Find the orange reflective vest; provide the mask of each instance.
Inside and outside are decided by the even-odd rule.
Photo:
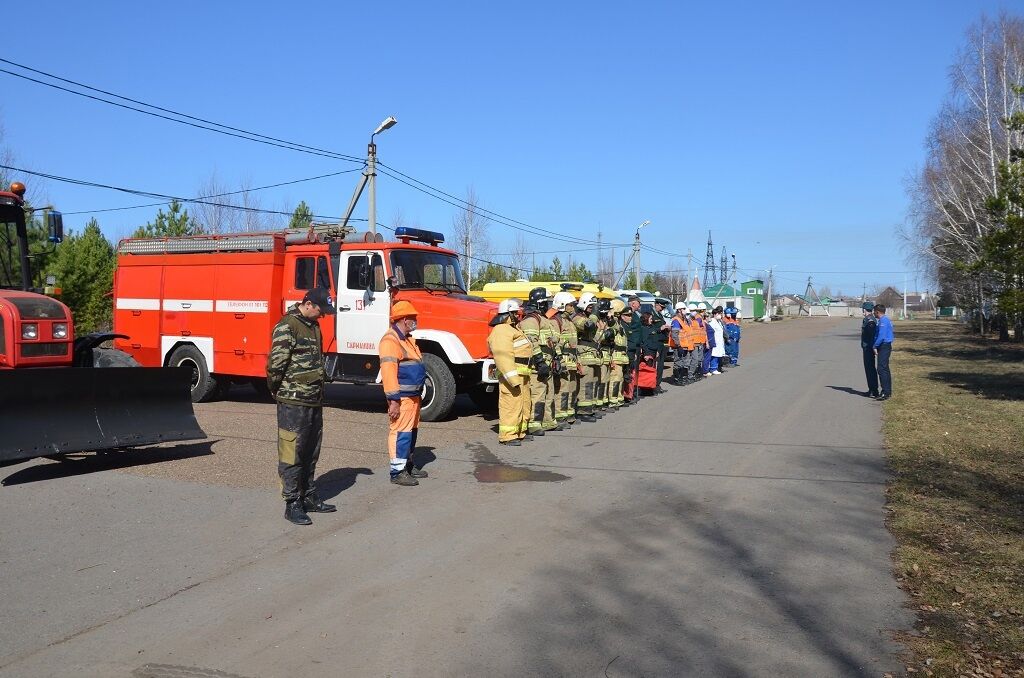
[[[379,343],[380,371],[386,399],[391,400],[399,400],[403,397],[413,397],[421,395],[426,375],[420,350],[412,337],[401,334],[393,325],[385,334]]]

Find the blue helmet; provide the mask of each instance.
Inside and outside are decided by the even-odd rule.
[[[724,311],[726,315],[728,315],[732,316],[737,315],[738,311],[735,307],[731,306],[728,306]]]

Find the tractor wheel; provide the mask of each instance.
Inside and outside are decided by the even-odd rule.
[[[186,367],[192,370],[191,383],[191,399],[194,403],[210,401],[217,394],[219,386],[218,381],[209,371],[205,358],[200,350],[193,345],[183,345],[173,351],[168,361],[168,367]]]
[[[139,363],[130,355],[118,349],[98,348],[92,349],[93,359],[93,367],[98,368],[125,367],[139,367]]]
[[[422,358],[426,373],[426,379],[422,395],[420,417],[422,421],[438,421],[448,416],[452,409],[456,395],[456,384],[451,371],[446,363],[441,358],[429,353],[423,353]]]

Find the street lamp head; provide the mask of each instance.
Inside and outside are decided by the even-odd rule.
[[[638,226],[638,230],[642,228],[651,223],[649,220],[645,220]]]
[[[394,126],[397,122],[396,118],[390,116],[383,120],[373,133],[374,136]]]

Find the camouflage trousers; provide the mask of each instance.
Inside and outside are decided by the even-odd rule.
[[[322,408],[277,403],[278,432],[278,450],[279,458],[278,467],[282,496],[287,501],[296,501],[315,490],[313,482],[321,447],[323,423]]]

